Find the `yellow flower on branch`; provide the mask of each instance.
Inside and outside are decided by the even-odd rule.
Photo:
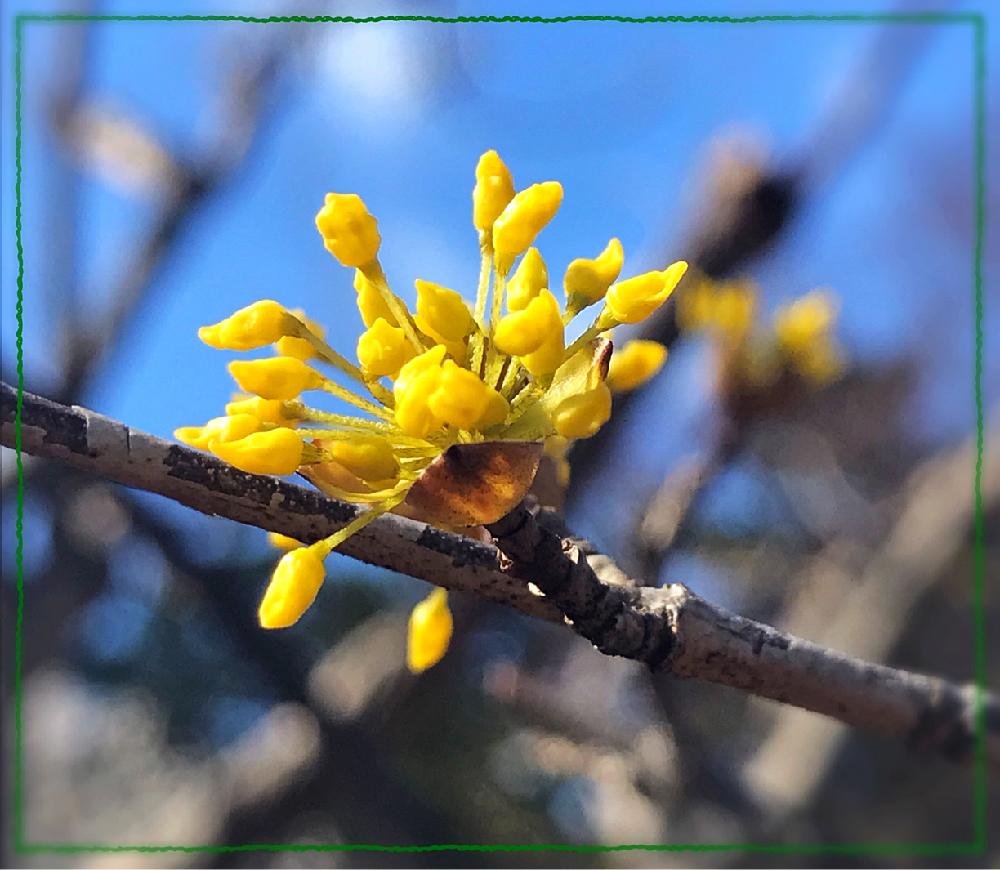
[[[447,651],[453,632],[453,618],[447,602],[447,591],[439,587],[414,607],[409,620],[407,647],[407,666],[411,672],[418,674],[438,663]]]
[[[327,193],[323,207],[316,216],[316,226],[324,240],[325,247],[342,265],[350,267],[361,267],[372,261],[377,255],[381,242],[376,220],[369,212],[361,198],[355,194]]]
[[[564,287],[568,310],[575,313],[601,300],[611,285],[619,276],[623,263],[624,254],[621,242],[617,238],[613,238],[602,252],[594,259],[579,258],[571,262],[567,268],[564,278]]]
[[[611,358],[607,384],[613,392],[625,392],[635,389],[656,375],[666,362],[668,352],[666,347],[659,342],[648,340],[634,340],[626,343],[620,350],[616,350]]]
[[[663,350],[641,342],[626,346],[617,361],[603,332],[620,323],[636,323],[664,302],[684,273],[685,263],[617,282],[625,254],[616,238],[594,259],[574,259],[563,280],[568,299],[565,311],[551,290],[545,262],[533,243],[558,210],[564,194],[558,182],[542,182],[515,194],[511,174],[496,152],[486,152],[476,168],[472,210],[482,256],[474,306],[454,290],[418,278],[415,312],[392,290],[379,258],[381,239],[376,220],[356,194],[328,194],[315,219],[325,246],[353,275],[356,300],[365,328],[357,343],[357,366],[327,345],[322,326],[267,299],[201,331],[202,338],[216,347],[241,350],[275,344],[280,356],[230,362],[229,370],[246,395],[229,402],[226,417],[176,431],[178,438],[252,473],[283,475],[297,472],[328,495],[364,506],[342,529],[306,547],[291,539],[272,535],[275,545],[288,551],[279,562],[260,608],[261,626],[284,627],[293,624],[313,601],[323,580],[323,558],[385,511],[397,510],[449,528],[488,524],[501,518],[527,494],[546,443],[561,464],[560,478],[566,480],[565,454],[571,439],[591,437],[608,420],[612,406],[610,384],[623,390],[652,375],[663,363]],[[434,664],[445,652],[453,629],[445,591],[437,590],[415,609],[409,626],[408,665],[416,672]],[[318,389],[353,406],[351,413],[315,407],[299,397]],[[578,311],[604,300],[597,314],[567,348],[565,335]],[[330,376],[313,366],[333,366]]]
[[[239,360],[231,362],[228,367],[230,373],[241,389],[265,399],[291,400],[297,398],[303,391],[320,388],[324,381],[323,376],[297,358],[289,357],[274,357],[274,358],[254,360]]]
[[[271,629],[291,627],[297,621],[314,601],[325,577],[325,571],[322,557],[310,546],[290,549],[278,562],[260,605],[258,613],[260,626]]]
[[[616,283],[608,290],[606,298],[606,320],[609,326],[619,323],[636,323],[642,321],[656,311],[669,297],[687,270],[687,262],[679,261],[669,266],[666,270],[650,272]]]
[[[541,231],[551,220],[560,207],[563,197],[563,188],[558,182],[550,181],[533,185],[515,195],[496,219],[493,225],[493,246],[501,266],[500,271],[505,272],[515,258],[526,251]]]
[[[507,304],[510,312],[523,310],[544,289],[548,289],[549,283],[546,265],[536,247],[530,247],[525,253],[507,285]]]

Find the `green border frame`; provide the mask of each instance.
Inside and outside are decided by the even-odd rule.
[[[904,855],[984,855],[988,845],[986,731],[983,698],[986,680],[986,633],[984,599],[984,532],[982,476],[984,446],[983,373],[983,263],[986,187],[985,81],[986,77],[985,17],[980,13],[923,13],[726,16],[660,16],[638,17],[589,15],[549,17],[533,16],[280,16],[264,17],[229,15],[59,15],[19,14],[14,17],[15,156],[15,228],[17,261],[16,302],[16,342],[18,385],[15,446],[18,482],[16,528],[15,740],[13,830],[14,850],[21,853],[71,854],[75,853],[172,852],[186,853],[359,851],[395,853],[456,852],[607,852],[623,851],[714,852],[738,851],[775,854]],[[629,24],[658,23],[784,23],[807,22],[949,24],[970,26],[974,51],[975,235],[972,270],[974,293],[974,389],[976,413],[976,456],[974,474],[973,584],[976,703],[976,739],[974,751],[974,839],[967,843],[758,844],[631,844],[595,846],[556,844],[501,845],[439,844],[404,846],[369,844],[285,844],[255,843],[240,845],[122,845],[29,843],[24,840],[23,691],[22,687],[24,596],[23,534],[24,474],[22,455],[23,347],[23,302],[24,268],[21,219],[23,34],[27,22],[81,22],[85,21],[181,21],[267,23],[334,23],[359,24],[392,21],[418,21],[434,23],[529,23],[548,24],[595,21]]]

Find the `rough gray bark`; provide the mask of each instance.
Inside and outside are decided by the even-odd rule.
[[[497,548],[394,515],[382,516],[343,545],[345,554],[456,590],[471,592],[549,620],[563,619],[605,654],[623,656],[682,677],[699,678],[831,716],[848,724],[904,741],[915,750],[940,753],[959,760],[971,757],[975,741],[976,688],[861,661],[816,645],[716,607],[678,583],[661,588],[641,586],[626,578],[608,558],[586,553],[580,542],[564,535],[555,521],[541,522],[536,511],[523,504],[491,527]],[[145,434],[83,408],[64,406],[26,392],[20,399],[8,384],[0,384],[0,441],[7,446],[17,445],[16,415],[21,414],[21,451],[66,462],[110,480],[163,495],[196,509],[309,541],[324,537],[353,519],[361,508],[277,479],[243,473],[206,454]],[[1000,769],[1000,702],[990,695],[983,696],[989,762]]]

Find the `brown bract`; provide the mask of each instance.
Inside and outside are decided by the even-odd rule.
[[[543,450],[543,443],[523,441],[499,441],[454,445],[448,448],[429,465],[412,487],[404,503],[410,515],[432,524],[453,527],[475,526],[495,522],[514,508],[528,492],[537,471]]]

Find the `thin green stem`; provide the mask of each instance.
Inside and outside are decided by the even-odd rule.
[[[426,348],[420,337],[415,323],[409,311],[403,301],[390,289],[385,273],[378,260],[374,260],[360,268],[365,277],[376,288],[386,305],[412,345],[421,354]]]

